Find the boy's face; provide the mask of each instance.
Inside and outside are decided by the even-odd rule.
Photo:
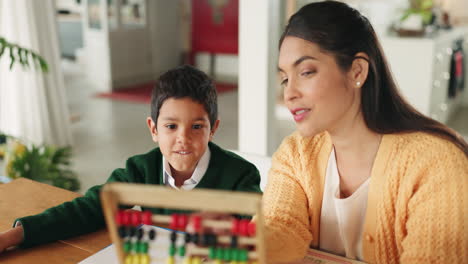
[[[159,112],[157,126],[149,116],[146,120],[151,133],[153,141],[158,142],[161,151],[165,158],[170,164],[173,176],[187,176],[192,174],[202,156],[205,152],[209,142],[212,138],[219,124],[219,120],[216,120],[213,128],[210,127],[210,122],[208,114],[202,104],[196,102],[189,98],[182,98],[178,99],[170,98],[163,102]]]

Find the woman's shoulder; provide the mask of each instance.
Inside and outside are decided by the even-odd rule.
[[[330,136],[327,132],[323,132],[309,137],[305,137],[301,135],[298,131],[296,131],[282,140],[281,144],[273,156],[283,155],[296,156],[305,156],[312,157],[320,154],[323,148],[331,148],[332,145]]]
[[[463,151],[450,140],[434,134],[425,132],[411,132],[409,133],[403,133],[388,135],[387,136],[393,144],[395,152],[393,153],[401,160],[411,160],[415,163],[421,163],[428,164],[436,162],[439,163],[456,163],[468,166],[468,158]]]

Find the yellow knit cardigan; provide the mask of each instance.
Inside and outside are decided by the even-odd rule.
[[[468,159],[464,153],[451,142],[426,133],[416,132],[414,133],[384,135],[372,168],[362,244],[365,262],[372,263],[468,263]],[[319,244],[320,217],[326,168],[332,145],[330,135],[325,132],[310,138],[302,137],[296,132],[285,139],[273,157],[267,186],[263,198],[263,211],[265,219],[268,263],[293,261],[302,258],[309,247],[318,248]]]

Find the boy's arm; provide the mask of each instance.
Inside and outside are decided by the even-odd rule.
[[[250,164],[241,172],[241,177],[235,189],[237,191],[253,192],[257,192],[261,193],[260,184],[260,175],[258,170],[254,165]]]
[[[104,217],[101,208],[100,198],[99,196],[102,185],[98,185],[91,188],[86,192],[85,196],[77,198],[69,202],[50,208],[39,214],[25,217],[15,220],[15,225],[17,221],[21,222],[24,233],[24,241],[18,246],[23,247],[28,247],[71,237],[95,231],[105,226]],[[130,158],[127,162],[126,169],[116,169],[111,175],[107,182],[141,182],[142,177],[134,164]]]

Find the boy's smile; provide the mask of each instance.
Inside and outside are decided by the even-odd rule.
[[[199,161],[205,152],[211,139],[219,124],[219,120],[216,121],[214,127],[211,128],[208,114],[203,105],[187,97],[178,99],[170,98],[165,100],[160,109],[156,125],[151,118],[147,119],[148,125],[154,141],[159,143],[160,149],[164,157],[170,165],[172,176],[179,182],[187,179],[191,177]]]

